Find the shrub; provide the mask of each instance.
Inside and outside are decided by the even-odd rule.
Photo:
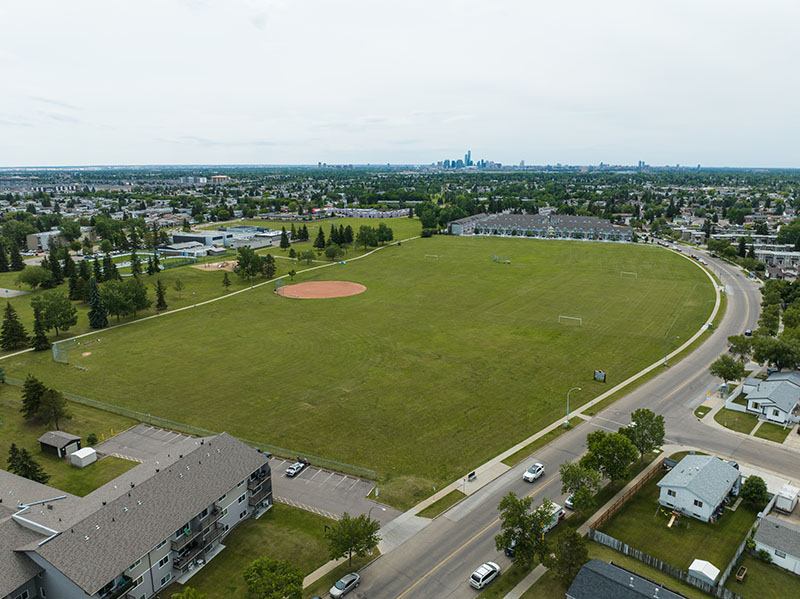
[[[98,441],[98,436],[94,433],[90,433],[87,437],[86,442],[88,446],[92,446],[96,445]]]
[[[758,559],[767,563],[771,563],[772,562],[772,558],[770,552],[764,549],[760,549],[759,551],[758,549],[757,555]]]

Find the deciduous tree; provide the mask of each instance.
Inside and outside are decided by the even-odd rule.
[[[569,587],[582,566],[590,560],[588,550],[585,538],[574,529],[568,529],[558,536],[554,550],[554,557],[550,565],[556,576],[565,588]]]
[[[602,430],[598,430],[587,435],[588,453],[581,458],[581,464],[586,467],[598,470],[604,477],[611,481],[613,485],[616,481],[625,477],[631,464],[636,458],[638,453],[636,448],[627,437],[619,433],[608,433]]]
[[[300,569],[287,560],[278,560],[266,557],[262,557],[252,562],[242,573],[247,586],[246,599],[301,599],[302,595],[304,574]]]
[[[544,529],[550,522],[554,513],[554,504],[546,498],[539,508],[531,510],[533,499],[529,497],[518,497],[511,492],[503,497],[498,507],[500,511],[501,533],[495,537],[495,546],[499,552],[514,543],[514,555],[512,559],[514,564],[524,568],[529,566],[537,555],[541,559],[548,554],[548,545],[544,533]]]
[[[745,363],[750,357],[753,351],[753,341],[751,337],[747,337],[743,335],[734,335],[728,337],[728,342],[730,346],[731,353],[742,362]]]
[[[47,389],[41,397],[37,414],[42,422],[48,425],[54,424],[57,430],[59,430],[59,424],[62,420],[72,418],[67,409],[67,403],[62,393],[53,389]]]
[[[750,475],[744,482],[741,487],[740,494],[743,500],[748,502],[756,506],[762,506],[768,502],[770,497],[765,481],[761,477],[754,475]]]
[[[352,519],[346,511],[340,519],[329,527],[324,534],[328,544],[331,559],[336,559],[347,556],[352,565],[352,554],[362,557],[374,548],[380,540],[378,533],[380,523],[363,514]]]
[[[744,363],[726,354],[722,354],[719,358],[712,363],[709,368],[709,372],[714,376],[722,379],[725,385],[730,381],[737,381],[744,377],[745,373]]]
[[[663,444],[665,434],[664,417],[646,408],[640,408],[631,413],[631,423],[629,426],[620,428],[619,432],[626,436],[633,444],[639,452],[641,461],[644,459],[644,455]]]
[[[49,287],[52,280],[52,274],[50,270],[39,266],[30,266],[21,271],[16,280],[18,284],[24,284],[28,286],[33,290],[40,286],[45,287]]]
[[[561,492],[565,494],[573,494],[573,507],[577,513],[584,512],[594,506],[594,496],[600,488],[601,481],[601,477],[599,473],[580,464],[580,462],[563,462],[559,468],[560,477],[562,483]]]
[[[36,311],[37,307],[41,312],[42,322],[46,330],[54,329],[57,337],[62,332],[66,331],[77,323],[77,309],[63,292],[57,291],[53,291],[35,297],[31,300],[31,304]]]

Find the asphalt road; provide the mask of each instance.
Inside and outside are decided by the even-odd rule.
[[[499,530],[497,504],[507,492],[532,495],[536,506],[546,497],[563,505],[558,469],[561,463],[574,460],[584,453],[586,435],[597,427],[614,431],[630,421],[630,412],[644,406],[665,416],[667,442],[692,446],[796,479],[800,477],[800,463],[796,454],[779,446],[769,447],[758,441],[738,436],[702,423],[691,412],[704,401],[706,392],[716,390],[718,383],[708,372],[708,365],[727,349],[727,337],[756,327],[760,303],[760,292],[757,285],[734,267],[703,254],[726,288],[728,299],[727,312],[717,331],[689,356],[683,359],[571,432],[564,435],[536,453],[535,459],[545,464],[547,470],[544,476],[532,484],[522,481],[521,476],[533,458],[512,469],[444,514],[401,546],[374,562],[362,572],[362,584],[353,594],[358,599],[394,598],[410,599],[455,598],[474,599],[476,591],[466,582],[472,571],[484,561],[496,561],[504,571],[511,562],[494,548],[494,539]]]

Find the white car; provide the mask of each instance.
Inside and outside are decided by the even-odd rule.
[[[472,573],[469,580],[471,586],[477,589],[482,589],[498,576],[500,572],[500,568],[495,562],[487,562],[483,564]]]
[[[543,465],[537,462],[527,469],[523,475],[523,480],[527,482],[533,482],[544,474],[545,470]]]
[[[360,585],[360,575],[357,573],[351,573],[346,575],[337,581],[334,586],[330,589],[329,593],[332,598],[338,598],[347,594]]]

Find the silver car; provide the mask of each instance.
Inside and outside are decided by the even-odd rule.
[[[357,573],[349,573],[337,581],[333,587],[329,591],[330,596],[333,598],[340,598],[359,586],[360,582],[360,575]]]

